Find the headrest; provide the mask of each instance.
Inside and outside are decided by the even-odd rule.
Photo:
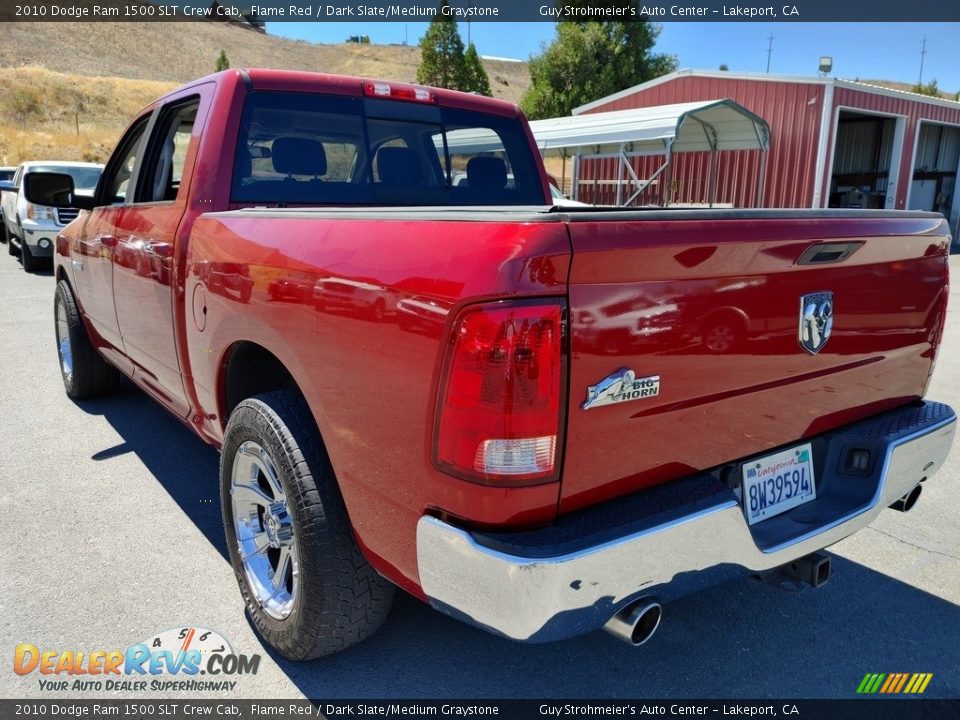
[[[381,147],[377,153],[377,165],[380,181],[383,183],[399,185],[422,185],[424,181],[424,174],[422,164],[419,156],[413,149],[402,147]]]
[[[321,176],[327,173],[327,164],[323,144],[319,141],[307,138],[291,137],[281,137],[274,140],[272,147],[272,163],[276,172],[285,174],[298,175]]]
[[[478,156],[473,158],[467,163],[466,170],[468,183],[471,188],[498,190],[505,188],[507,181],[506,163],[497,157]]]

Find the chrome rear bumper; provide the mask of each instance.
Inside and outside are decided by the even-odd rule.
[[[426,515],[418,523],[417,548],[421,587],[435,608],[476,625],[516,640],[539,642],[566,638],[598,629],[619,610],[643,595],[673,596],[716,582],[719,576],[771,569],[826,547],[867,526],[882,510],[940,469],[953,442],[957,415],[947,405],[925,402],[875,417],[821,437],[819,451],[816,500],[749,527],[734,491],[708,475],[688,478],[558,520],[556,527],[524,533],[502,534],[471,532]],[[851,447],[867,447],[875,457],[869,474],[844,472],[839,464]]]

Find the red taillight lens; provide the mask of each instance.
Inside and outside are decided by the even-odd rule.
[[[379,81],[372,82],[368,81],[363,83],[364,91],[367,96],[402,100],[427,103],[436,103],[437,99],[434,93],[427,88],[413,85],[390,83]]]
[[[466,309],[457,319],[439,394],[435,443],[435,463],[443,471],[468,480],[498,485],[524,485],[555,480],[558,475],[564,369],[563,335],[564,307],[561,301],[496,302]]]

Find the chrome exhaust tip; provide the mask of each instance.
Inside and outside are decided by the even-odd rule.
[[[662,617],[662,605],[651,598],[642,598],[629,605],[611,618],[604,626],[604,630],[621,640],[636,647],[643,645],[652,637],[658,628]]]
[[[922,486],[918,483],[912,490],[889,506],[892,509],[904,512],[908,512],[913,508],[920,496],[922,491]]]

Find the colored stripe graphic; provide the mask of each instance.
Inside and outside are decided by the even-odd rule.
[[[933,677],[933,673],[867,673],[861,681],[856,690],[856,694],[897,694],[901,693],[910,694],[923,694]]]

